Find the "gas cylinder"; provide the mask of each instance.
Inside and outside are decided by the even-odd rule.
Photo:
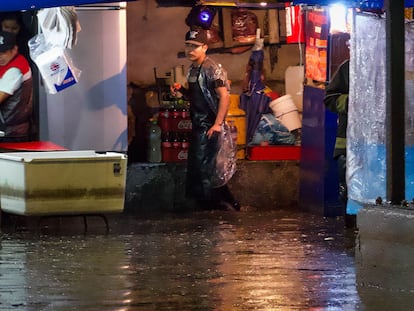
[[[238,149],[237,154],[237,159],[245,159],[246,151],[246,130],[247,124],[246,117],[246,112],[242,109],[239,108],[240,102],[240,96],[237,94],[230,94],[230,101],[229,110],[227,115],[226,120],[233,121],[237,129],[237,145]]]

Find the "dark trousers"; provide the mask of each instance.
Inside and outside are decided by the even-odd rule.
[[[199,205],[202,209],[210,210],[215,209],[220,209],[223,205],[223,203],[227,203],[233,206],[236,206],[240,203],[238,203],[229,189],[227,185],[225,185],[220,187],[211,189],[211,196],[209,200],[207,199],[201,200],[197,200]]]
[[[338,171],[339,193],[339,199],[344,208],[345,220],[345,226],[348,228],[356,228],[356,215],[351,215],[346,213],[347,200],[348,196],[347,192],[346,171],[346,155],[340,155],[336,158],[337,162]]]
[[[346,156],[344,155],[340,155],[336,158],[338,170],[339,193],[339,199],[342,204],[346,207],[347,201],[347,193],[346,172]]]
[[[227,185],[226,185],[216,188],[213,189],[213,200],[218,204],[222,201],[232,204],[234,204],[236,201],[233,195],[230,191]]]

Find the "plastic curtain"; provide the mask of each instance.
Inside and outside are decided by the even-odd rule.
[[[385,19],[366,14],[356,14],[355,19],[355,25],[351,39],[350,78],[349,108],[348,115],[347,148],[347,167],[348,199],[347,214],[356,214],[363,204],[373,204],[378,196],[386,200],[386,102],[386,56]],[[407,200],[411,200],[414,196],[414,190],[412,186],[414,182],[414,24],[407,22],[405,26],[405,107],[406,111],[405,122],[405,158],[406,172],[405,181],[406,187],[405,191]]]

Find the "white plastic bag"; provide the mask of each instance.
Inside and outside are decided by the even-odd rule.
[[[47,90],[50,94],[54,94],[68,87],[77,83],[81,72],[73,66],[72,62],[65,52],[64,47],[54,46],[46,42],[43,34],[39,34],[29,40],[29,44],[30,56],[37,66],[42,77]]]
[[[46,43],[53,45],[71,49],[77,43],[77,33],[81,30],[76,11],[74,6],[63,6],[61,7],[57,7],[41,9],[37,14],[39,25],[43,34],[44,34]]]
[[[42,77],[48,93],[54,94],[71,86],[77,83],[81,72],[73,64],[71,59],[65,49],[70,49],[76,44],[77,34],[80,30],[80,26],[74,6],[63,6],[59,7],[42,9],[37,13],[41,33],[30,39],[28,43],[31,57],[37,66]]]

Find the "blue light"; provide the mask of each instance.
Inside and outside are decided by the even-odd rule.
[[[204,11],[202,12],[200,12],[199,17],[199,18],[202,22],[206,22],[210,21],[211,16],[208,12]]]
[[[203,6],[198,5],[194,7],[193,7],[189,13],[185,21],[187,25],[191,27],[195,26],[205,28],[203,29],[208,29],[210,28],[216,13],[216,11],[213,7]]]

